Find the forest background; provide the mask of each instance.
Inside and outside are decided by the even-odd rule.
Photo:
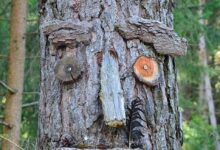
[[[202,146],[210,150],[214,149],[215,143],[215,134],[216,130],[220,135],[220,0],[208,0],[204,4],[197,0],[178,0],[175,2],[174,17],[174,29],[181,37],[185,37],[189,43],[187,55],[183,57],[176,57],[178,73],[179,97],[179,104],[181,109],[183,124],[183,133],[184,137],[183,150],[200,150]],[[39,26],[38,0],[28,0],[28,11],[26,35],[26,46],[25,69],[24,86],[22,112],[21,146],[27,150],[36,148],[38,113],[39,87],[40,79],[40,67]],[[11,2],[10,0],[1,0],[0,3],[0,81],[7,83],[7,72],[9,43]],[[215,116],[218,124],[217,129],[213,128],[209,120],[210,112],[208,108],[207,102],[202,99],[201,92],[207,91],[205,86],[202,90],[200,85],[204,82],[202,77],[204,73],[207,73],[211,81],[212,93],[215,109]],[[204,35],[206,44],[207,56],[205,59],[207,59],[208,65],[206,66],[202,64],[199,54],[199,42],[202,35]],[[0,120],[3,120],[4,116],[4,107],[6,99],[6,95],[7,89],[0,85]],[[0,143],[2,140],[2,132],[3,124],[0,124]],[[203,10],[201,15],[199,12],[201,8]],[[205,23],[201,23],[202,19]]]

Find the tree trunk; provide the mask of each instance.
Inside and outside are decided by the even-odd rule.
[[[173,30],[172,1],[131,0],[127,1],[108,0],[104,1],[94,0],[89,1],[81,0],[68,1],[68,0],[50,0],[46,1],[41,1],[40,7],[41,19],[40,26],[41,56],[41,89],[39,108],[39,149],[45,150],[49,149],[82,148],[96,149],[97,148],[108,149],[119,148],[124,149],[128,148],[176,150],[180,149],[182,138],[182,132],[180,128],[180,123],[178,107],[178,95],[176,76],[176,72],[174,56],[185,54],[187,45],[185,40],[178,37]]]
[[[13,142],[11,142],[4,140],[3,142],[2,149],[5,150],[13,150],[18,149],[16,144],[19,144],[20,135],[21,119],[21,111],[22,97],[23,89],[24,73],[25,51],[25,43],[26,21],[26,0],[12,0],[11,24],[10,31],[10,45],[8,63],[8,86],[14,89],[17,89],[17,92],[15,93],[8,92],[6,97],[5,112],[4,116],[5,120],[4,121],[11,126],[11,128],[7,127],[4,128],[4,135]]]
[[[208,114],[206,114],[210,121],[210,123],[214,130],[217,130],[217,121],[215,112],[215,108],[214,99],[213,99],[211,83],[209,75],[207,71],[205,71],[205,72],[201,74],[201,81],[199,86],[200,90],[200,101],[206,106],[207,104],[208,110]],[[200,34],[199,43],[199,52],[198,52],[200,64],[203,66],[201,67],[207,68],[208,66],[207,54],[206,43],[204,33],[202,33]],[[203,18],[203,9],[202,7],[199,9],[200,21],[201,25],[205,26],[207,21]],[[220,147],[219,136],[217,132],[218,131],[214,131],[215,134],[216,150],[220,150]],[[199,0],[200,6],[203,6],[205,5],[205,0]]]

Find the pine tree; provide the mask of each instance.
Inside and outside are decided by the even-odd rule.
[[[23,88],[24,72],[25,50],[25,42],[26,20],[26,4],[27,4],[26,0],[12,0],[11,6],[12,6],[10,33],[10,44],[8,62],[8,80],[7,82],[9,87],[10,87],[17,90],[17,92],[16,93],[8,92],[6,98],[5,110],[4,117],[4,122],[10,125],[4,128],[4,136],[13,142],[9,142],[7,139],[3,141],[2,149],[5,150],[9,150],[7,149],[13,150],[17,149],[17,145],[15,144],[19,144],[20,135],[21,119],[21,110],[22,98]]]
[[[41,19],[40,25],[41,55],[41,90],[39,108],[39,149],[74,148],[115,148],[168,149],[179,150],[181,145],[182,135],[179,116],[178,103],[175,61],[174,56],[178,55],[182,55],[186,53],[186,41],[178,37],[173,30],[173,17],[172,13],[173,1],[151,1],[147,0],[137,1],[117,1],[113,0],[103,1],[92,0],[92,1],[64,1],[41,1],[40,7]]]

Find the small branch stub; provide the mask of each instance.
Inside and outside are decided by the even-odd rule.
[[[5,126],[10,129],[12,129],[12,125],[9,124],[3,121],[0,121],[0,124]]]
[[[133,68],[135,74],[140,81],[145,83],[150,86],[152,86],[156,85],[159,77],[159,68],[157,63],[155,59],[149,57],[143,56],[139,56],[141,57],[137,58],[136,62],[134,63]]]
[[[74,80],[78,78],[80,75],[82,71],[82,68],[80,64],[72,57],[65,57],[61,59],[56,66],[54,72],[55,70],[55,77],[64,82],[69,82]]]
[[[19,91],[16,89],[12,88],[7,85],[2,81],[0,79],[0,84],[13,94],[15,94]]]

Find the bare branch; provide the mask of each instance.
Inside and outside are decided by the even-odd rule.
[[[39,95],[39,92],[23,92],[24,95],[35,95],[33,94]]]
[[[13,94],[17,93],[19,91],[16,89],[14,89],[10,87],[2,81],[0,79],[0,84]]]
[[[23,104],[22,103],[22,108],[30,107],[36,105],[38,105],[39,102],[37,101],[32,102]],[[6,107],[4,105],[0,105],[0,108],[4,109]],[[1,116],[0,115],[0,119],[3,119],[5,117]],[[1,121],[0,123],[1,125]]]
[[[28,107],[36,105],[38,105],[38,101],[34,101],[36,102],[27,103],[22,105],[22,108]]]
[[[0,55],[0,59],[4,59],[9,58],[5,55]]]
[[[1,135],[0,134],[0,138],[1,138],[11,143],[21,150],[25,150],[17,144],[11,140]]]
[[[3,121],[0,121],[0,124],[5,126],[9,128],[10,129],[13,127],[9,124]]]
[[[36,55],[38,56],[28,56],[24,58],[26,59],[31,59],[36,58],[40,58],[40,56]],[[7,59],[9,57],[6,55],[0,55],[0,59]]]
[[[8,18],[0,18],[0,21],[4,21],[9,22],[12,20]],[[25,21],[30,22],[37,22],[39,20],[37,19],[28,19]]]

